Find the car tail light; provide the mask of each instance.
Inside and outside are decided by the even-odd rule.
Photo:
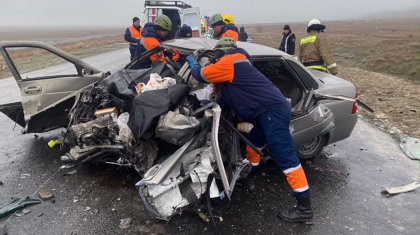
[[[351,114],[357,113],[358,107],[357,101],[358,95],[357,93],[355,97],[355,102],[353,104],[352,110]]]

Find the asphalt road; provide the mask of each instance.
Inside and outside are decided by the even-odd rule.
[[[420,162],[408,159],[400,150],[397,142],[388,135],[360,119],[351,137],[326,148],[325,154],[304,164],[312,192],[314,210],[316,214],[313,225],[292,224],[281,221],[276,216],[279,211],[288,207],[294,203],[284,178],[272,165],[267,165],[256,177],[256,188],[251,191],[237,188],[230,203],[217,206],[216,214],[224,219],[218,223],[221,230],[227,234],[419,234],[420,190],[389,197],[382,194],[383,186],[399,186],[420,180]],[[57,149],[48,149],[47,144],[48,140],[55,138],[60,131],[54,131],[38,135],[31,134],[21,135],[19,126],[14,127],[14,123],[4,115],[0,113],[0,179],[3,183],[0,187],[0,205],[8,203],[11,197],[31,196],[37,198],[37,190],[47,190],[54,194],[55,202],[48,201],[29,207],[30,213],[26,214],[19,213],[0,220],[0,225],[6,224],[10,234],[199,234],[212,234],[211,226],[203,222],[197,215],[186,212],[173,218],[168,222],[156,221],[149,217],[134,186],[138,178],[134,172],[126,168],[109,165],[84,165],[77,168],[77,174],[64,176],[70,170],[57,170],[62,164],[60,157],[64,152]],[[0,102],[4,103],[19,99],[16,95],[17,89],[12,80],[0,80]],[[106,54],[122,67],[127,61],[122,62],[127,54],[127,49]],[[108,58],[99,56],[85,60],[92,60],[101,69]],[[126,229],[119,228],[120,219],[132,218],[131,226]]]

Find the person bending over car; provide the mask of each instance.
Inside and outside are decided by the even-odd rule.
[[[297,201],[297,206],[280,213],[278,217],[291,222],[308,222],[312,220],[313,216],[310,198],[310,191],[304,171],[297,156],[291,134],[289,130],[289,125],[291,118],[291,108],[289,103],[285,97],[277,87],[251,64],[249,55],[245,50],[238,48],[234,39],[229,37],[219,39],[214,49],[217,61],[202,68],[195,57],[191,55],[187,57],[191,70],[192,76],[197,80],[204,83],[216,83],[221,96],[218,102],[223,108],[227,108],[234,111],[236,115],[245,121],[253,124],[254,126],[250,133],[250,140],[258,147],[262,147],[266,142],[270,149],[271,155],[279,169],[284,173]],[[247,149],[247,155],[255,155],[255,153],[249,146]]]
[[[145,24],[143,28],[142,36],[138,47],[136,53],[135,57],[137,57],[143,53],[147,51],[151,50],[159,46],[160,46],[161,42],[165,41],[167,38],[169,33],[172,29],[172,23],[170,19],[165,15],[159,15],[156,20],[154,24],[150,23]],[[165,62],[165,56],[162,51],[152,55],[146,60],[139,65],[139,69],[147,68],[151,67],[152,63],[156,61]]]

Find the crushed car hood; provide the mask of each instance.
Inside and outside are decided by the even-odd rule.
[[[164,47],[174,48],[187,51],[204,50],[213,50],[218,40],[211,39],[195,38],[191,38],[189,39],[176,39],[163,42]],[[254,57],[257,56],[280,56],[291,59],[291,56],[283,52],[273,48],[258,44],[253,43],[241,42],[237,42],[238,48],[242,48],[248,52],[250,56]]]

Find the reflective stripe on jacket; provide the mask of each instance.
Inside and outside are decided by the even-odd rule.
[[[317,33],[309,33],[307,36],[301,39],[299,44],[300,46],[299,56],[299,60],[304,64],[311,64],[311,66],[306,67],[319,70],[326,72],[330,72],[333,74],[337,73],[336,63],[328,45],[327,41],[321,34]],[[317,62],[319,61],[323,61],[323,64],[317,65],[312,65],[311,63]]]
[[[281,41],[279,49],[280,50],[287,53],[291,55],[294,55],[295,51],[295,38],[296,40],[295,34],[291,31],[289,31],[289,33],[285,35],[283,32],[282,36]]]
[[[253,122],[258,115],[275,107],[280,108],[284,107],[290,109],[290,106],[286,99],[279,89],[266,77],[251,64],[248,53],[244,50],[239,48],[227,52],[218,62],[203,67],[197,66],[192,69],[192,74],[198,81],[210,83],[219,83],[218,86],[220,88],[221,96],[219,103],[222,107],[226,107],[234,111],[240,117],[249,122]]]

